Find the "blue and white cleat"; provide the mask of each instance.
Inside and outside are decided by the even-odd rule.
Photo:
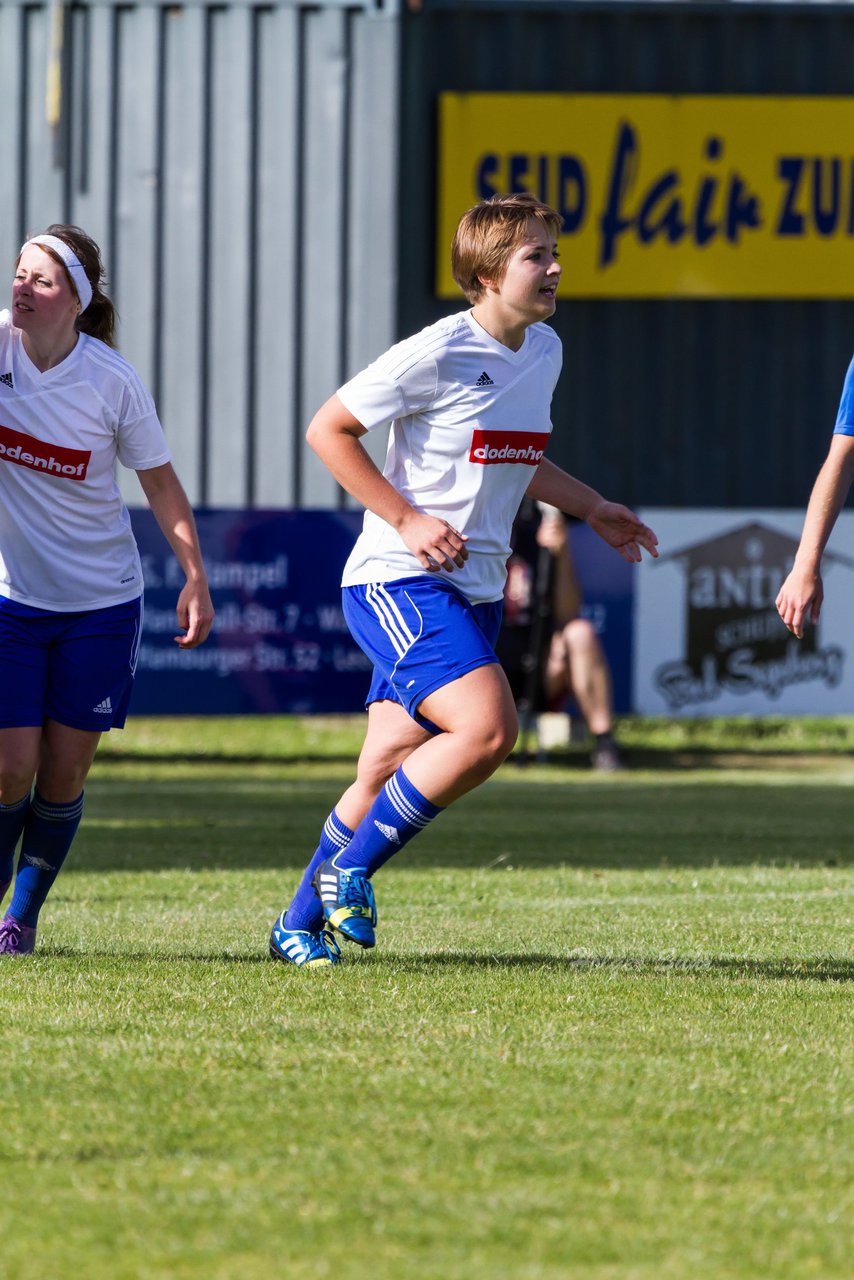
[[[374,927],[377,923],[377,913],[373,886],[366,876],[335,867],[333,859],[329,859],[318,867],[311,881],[321,902],[327,923],[346,939],[366,948],[374,947],[376,941]]]
[[[269,949],[271,958],[300,967],[314,968],[328,967],[337,963],[340,957],[340,950],[331,932],[327,930],[315,933],[305,930],[293,930],[284,926],[285,911],[274,924],[270,938]]]

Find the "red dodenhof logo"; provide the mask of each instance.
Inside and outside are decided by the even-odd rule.
[[[80,481],[85,480],[92,451],[72,449],[44,442],[19,431],[0,425],[0,460],[50,474]]]
[[[470,461],[484,465],[509,463],[536,466],[541,462],[549,439],[548,433],[474,429],[469,457]]]

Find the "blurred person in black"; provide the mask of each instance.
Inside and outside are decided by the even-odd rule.
[[[514,526],[504,601],[504,619],[497,648],[524,723],[525,715],[545,710],[562,710],[570,697],[577,706],[593,740],[591,763],[600,772],[614,772],[624,767],[624,761],[613,735],[613,701],[610,668],[593,624],[581,615],[582,595],[569,548],[566,519],[559,510],[525,499]]]

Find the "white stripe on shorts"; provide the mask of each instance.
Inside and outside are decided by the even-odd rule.
[[[416,640],[394,601],[381,583],[373,583],[366,586],[366,600],[375,612],[380,625],[388,636],[399,658],[404,655]]]
[[[130,668],[132,676],[135,676],[135,672],[137,667],[140,649],[143,626],[144,607],[143,598],[140,598],[140,608],[139,619],[135,626],[135,634],[133,639],[130,660]]]

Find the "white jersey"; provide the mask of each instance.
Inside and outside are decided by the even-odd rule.
[[[102,342],[81,333],[73,351],[57,366],[41,373],[25,354],[21,332],[12,325],[9,311],[0,311],[0,595],[27,605],[62,612],[100,608],[132,600],[143,592],[142,571],[128,513],[115,480],[115,460],[136,471],[168,463],[170,455],[152,398],[129,362]]]
[[[540,322],[527,328],[521,349],[514,352],[495,340],[467,310],[439,321],[393,347],[338,391],[342,403],[367,430],[392,426],[383,475],[417,510],[443,519],[467,537],[468,560],[461,569],[440,572],[475,604],[502,599],[513,520],[545,450],[551,429],[550,404],[562,361],[560,340],[551,327]],[[345,566],[342,585],[349,586],[428,573],[390,525],[371,512],[366,512],[362,532]]]

